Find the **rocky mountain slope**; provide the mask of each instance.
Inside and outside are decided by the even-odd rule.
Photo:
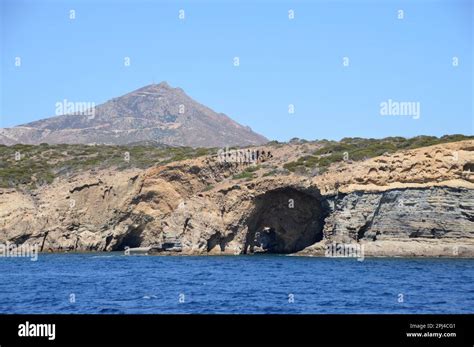
[[[310,255],[324,255],[326,244],[337,243],[364,245],[366,256],[439,256],[474,257],[474,139],[413,149],[401,150],[358,161],[344,160],[332,163],[324,171],[292,172],[284,168],[286,164],[320,151],[326,145],[320,142],[308,143],[298,142],[249,148],[251,163],[235,162],[235,156],[220,153],[151,167],[144,170],[138,168],[89,170],[57,179],[36,189],[0,188],[0,243],[38,244],[42,251],[116,251],[131,247],[147,247],[166,254],[238,254],[262,252]]]
[[[85,110],[85,112],[60,115],[11,128],[0,129],[0,144],[12,145],[17,143],[30,144],[48,143],[53,144],[127,144],[139,141],[153,141],[168,145],[181,146],[201,147],[257,145],[267,142],[266,138],[254,132],[248,127],[243,126],[221,113],[217,113],[192,99],[180,88],[172,88],[165,82],[150,85],[109,101],[97,106],[92,110]]]

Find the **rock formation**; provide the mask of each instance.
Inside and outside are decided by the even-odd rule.
[[[247,254],[261,252],[307,255],[324,255],[326,245],[332,243],[354,243],[365,246],[365,256],[447,256],[474,257],[474,141],[468,140],[396,152],[357,162],[343,162],[332,165],[324,174],[300,175],[280,170],[282,164],[293,158],[305,145],[289,144],[278,147],[258,147],[259,151],[272,152],[259,165],[223,161],[218,155],[176,162],[142,171],[133,169],[119,172],[110,169],[84,173],[64,179],[56,179],[52,184],[31,192],[14,189],[0,189],[0,242],[38,244],[43,251],[120,251],[128,247],[147,247],[166,254]],[[240,178],[241,172],[252,172],[254,166],[254,176]]]

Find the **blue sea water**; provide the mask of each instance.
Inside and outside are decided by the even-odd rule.
[[[474,259],[382,259],[366,258],[363,262],[349,257],[345,259],[258,255],[250,256],[204,256],[200,257],[142,256],[126,256],[121,253],[98,253],[94,254],[40,254],[37,261],[32,261],[28,258],[0,258],[0,313],[169,313],[254,313],[258,314],[347,313],[474,313]]]

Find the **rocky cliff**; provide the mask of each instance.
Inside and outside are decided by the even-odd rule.
[[[240,254],[262,252],[310,255],[324,255],[326,245],[333,243],[348,243],[364,245],[366,256],[474,256],[474,141],[468,140],[396,152],[360,161],[347,160],[331,165],[324,173],[298,174],[282,169],[283,165],[309,150],[313,151],[321,145],[297,144],[251,148],[256,155],[252,164],[233,160],[217,155],[176,162],[144,170],[132,169],[119,172],[112,169],[86,172],[57,180],[32,192],[6,188],[0,191],[0,242],[38,244],[42,251],[116,251],[131,247],[150,247],[152,251],[168,254]]]

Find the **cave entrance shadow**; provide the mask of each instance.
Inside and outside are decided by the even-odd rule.
[[[140,246],[142,242],[142,234],[144,227],[144,225],[137,228],[129,228],[128,232],[124,235],[122,237],[112,248],[112,251],[122,251],[126,249],[127,247],[131,248],[140,247]],[[107,246],[110,241],[108,241],[106,246]]]
[[[322,240],[324,221],[326,214],[326,203],[321,197],[320,192],[314,189],[305,191],[294,188],[285,187],[269,191],[255,198],[254,208],[247,220],[248,231],[244,247],[244,254],[253,253],[268,253],[287,254],[297,252],[313,244]]]

